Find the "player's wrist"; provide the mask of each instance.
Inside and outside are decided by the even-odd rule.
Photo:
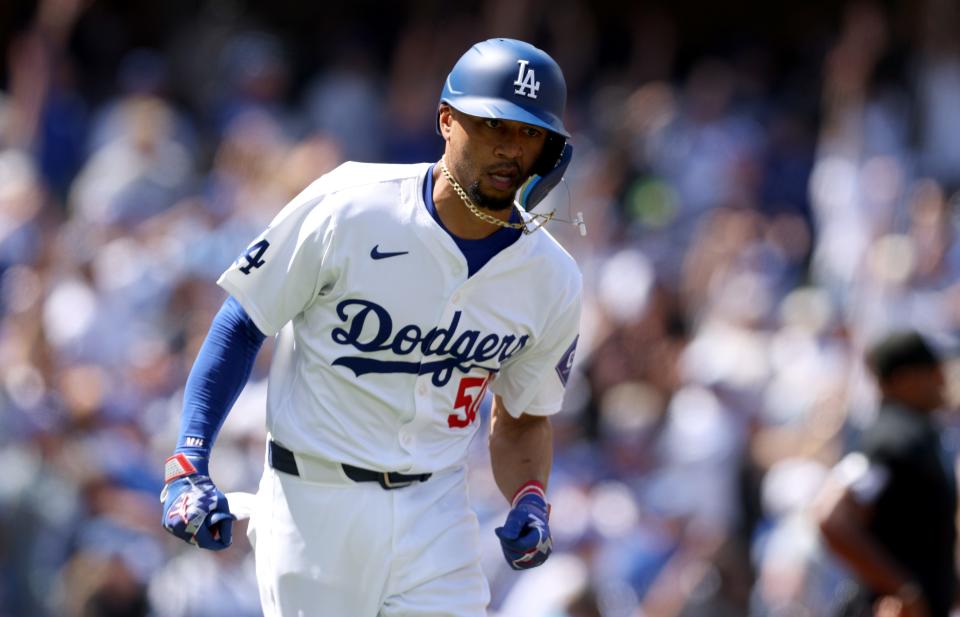
[[[208,463],[210,456],[210,448],[205,440],[197,438],[187,438],[181,437],[174,451],[174,456],[178,454],[183,454],[195,469],[196,474],[209,476]]]
[[[531,502],[546,504],[546,500],[545,487],[538,481],[532,480],[525,483],[518,488],[511,499],[511,507],[515,507],[522,502]]]
[[[164,461],[164,485],[182,478],[193,475],[209,475],[208,470],[208,464],[206,458],[193,456],[184,452],[176,452]]]

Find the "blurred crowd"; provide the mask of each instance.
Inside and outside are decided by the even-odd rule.
[[[492,481],[482,432],[472,450],[471,495],[483,529],[493,615],[500,617],[813,617],[826,615],[843,591],[848,575],[824,550],[806,506],[874,410],[877,395],[861,363],[864,346],[891,327],[914,326],[949,348],[960,325],[960,38],[960,5],[947,0],[894,4],[863,1],[783,12],[778,32],[797,32],[776,43],[744,27],[711,47],[692,40],[680,3],[671,10],[640,7],[614,17],[586,1],[488,0],[459,9],[427,3],[398,3],[390,23],[366,37],[360,6],[323,30],[342,34],[318,56],[288,34],[306,27],[257,19],[230,2],[177,3],[160,42],[119,36],[130,15],[110,3],[44,0],[6,27],[4,80],[0,89],[0,617],[239,617],[260,615],[251,552],[241,531],[225,553],[200,552],[165,534],[160,527],[161,462],[174,448],[184,381],[214,313],[226,296],[214,281],[289,198],[344,160],[407,162],[437,160],[443,147],[434,130],[436,101],[446,72],[469,44],[493,36],[521,37],[547,49],[566,71],[575,157],[565,181],[539,209],[586,216],[588,237],[559,222],[549,225],[584,271],[585,304],[577,366],[556,429],[555,466],[549,489],[556,552],[543,567],[520,576],[506,568],[492,531],[508,508]],[[262,468],[268,344],[214,449],[211,472],[223,491],[254,490]],[[944,439],[960,451],[960,423],[948,417]]]

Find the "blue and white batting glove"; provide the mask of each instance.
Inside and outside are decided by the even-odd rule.
[[[549,507],[545,500],[544,487],[537,482],[533,481],[523,484],[514,497],[511,509],[503,526],[495,529],[505,557],[510,566],[515,570],[523,570],[537,567],[546,561],[552,551],[552,541],[548,525]]]
[[[213,483],[209,476],[200,474],[194,464],[181,452],[165,460],[165,485],[159,497],[163,506],[162,525],[171,534],[201,548],[219,550],[227,548],[232,543],[232,524],[236,517],[230,513],[226,497]]]

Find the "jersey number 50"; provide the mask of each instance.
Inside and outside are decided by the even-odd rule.
[[[477,413],[485,395],[491,374],[484,378],[476,377],[463,377],[460,381],[454,408],[464,410],[464,415],[452,414],[448,416],[448,427],[453,428],[464,428],[468,426],[476,419]],[[479,387],[479,390],[469,394],[467,390],[475,390]]]

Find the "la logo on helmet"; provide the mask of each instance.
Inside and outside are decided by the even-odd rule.
[[[526,96],[533,99],[537,99],[537,94],[540,88],[540,82],[536,81],[534,69],[527,69],[528,60],[518,60],[519,68],[518,75],[514,85],[517,86],[514,93]]]

